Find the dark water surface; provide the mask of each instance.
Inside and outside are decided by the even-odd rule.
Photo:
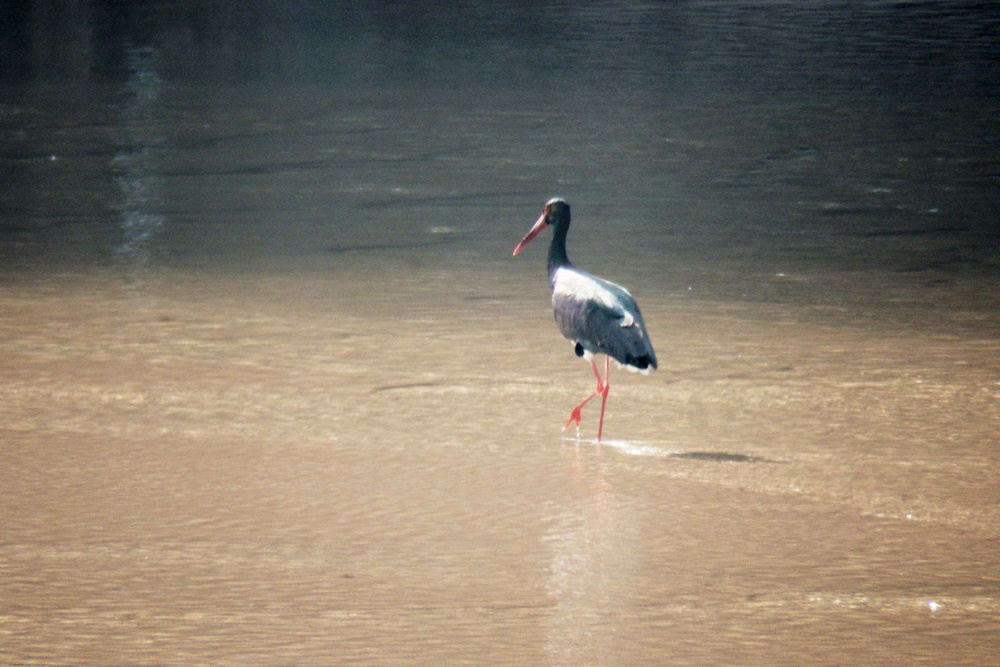
[[[397,5],[346,11],[320,3],[150,3],[133,10],[95,3],[5,11],[0,68],[0,419],[0,662],[15,664],[899,664],[989,664],[1000,628],[1000,452],[1000,14],[969,3],[697,3],[499,8],[474,2],[437,11]],[[577,263],[633,288],[662,365],[650,378],[614,372],[603,447],[592,442],[597,414],[586,410],[580,439],[558,429],[593,380],[551,323],[542,246],[509,256],[546,199],[557,194],[574,204],[570,254]]]

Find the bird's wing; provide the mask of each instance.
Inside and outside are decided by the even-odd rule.
[[[646,333],[641,314],[631,297],[618,298],[612,306],[595,299],[582,299],[555,291],[553,298],[555,318],[561,331],[566,338],[579,343],[589,352],[606,354],[622,364],[640,370],[645,370],[650,367],[656,368],[656,358]]]

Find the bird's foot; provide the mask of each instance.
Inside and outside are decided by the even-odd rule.
[[[569,426],[575,422],[576,427],[579,432],[579,429],[582,417],[581,412],[582,404],[574,408],[568,420],[564,426],[562,430],[566,430]]]

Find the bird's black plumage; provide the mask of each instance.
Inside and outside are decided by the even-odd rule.
[[[641,371],[657,368],[657,360],[649,339],[640,310],[630,293],[623,287],[577,268],[569,261],[566,251],[566,239],[571,220],[569,206],[564,200],[554,199],[546,204],[544,216],[547,224],[554,228],[548,256],[548,268],[555,319],[560,330],[567,339],[582,346],[583,350],[591,354],[606,354],[624,366]]]
[[[575,422],[579,428],[582,408],[597,395],[602,397],[598,437],[599,443],[602,436],[604,412],[609,389],[607,359],[613,359],[631,370],[647,373],[658,365],[640,310],[629,292],[623,287],[577,268],[569,261],[566,251],[566,239],[570,223],[570,207],[564,200],[556,198],[547,202],[540,217],[514,250],[515,256],[546,227],[553,226],[553,236],[548,253],[548,269],[555,320],[562,334],[573,343],[577,355],[585,357],[590,363],[597,381],[597,389],[574,409],[566,426]],[[605,374],[602,379],[593,358],[595,354],[605,354]]]

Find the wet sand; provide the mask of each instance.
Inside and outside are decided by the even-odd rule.
[[[648,378],[614,371],[603,446],[593,442],[596,412],[586,410],[580,439],[558,428],[593,380],[552,325],[543,280],[526,292],[522,273],[468,276],[461,283],[426,268],[395,294],[373,288],[384,267],[359,261],[328,272],[233,274],[165,270],[124,279],[112,269],[9,281],[0,290],[1,427],[0,662],[7,664],[608,664],[985,664],[995,661],[1000,617],[1000,485],[996,434],[1000,429],[1000,347],[996,339],[812,322],[784,308],[640,295],[662,366]]]

